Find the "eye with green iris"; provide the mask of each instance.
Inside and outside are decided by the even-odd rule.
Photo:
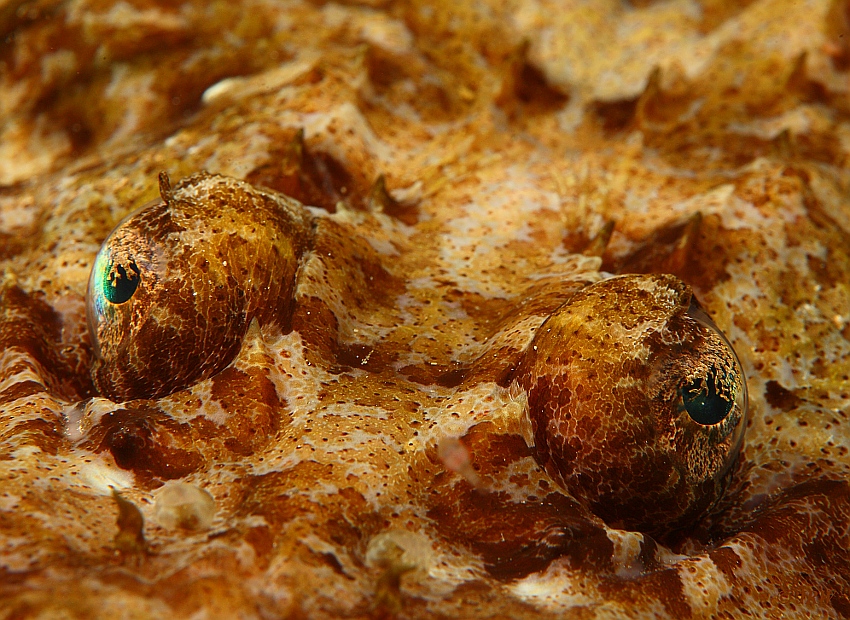
[[[108,301],[114,304],[121,304],[127,302],[134,294],[139,284],[140,278],[140,273],[138,268],[132,260],[128,262],[126,269],[123,265],[115,265],[109,263],[102,281],[102,288],[104,296]]]
[[[734,403],[730,397],[718,392],[715,374],[710,372],[706,377],[695,379],[679,389],[679,393],[682,399],[684,407],[692,419],[699,424],[706,426],[718,424],[728,416],[733,407]]]

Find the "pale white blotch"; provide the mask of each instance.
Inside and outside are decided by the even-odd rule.
[[[393,529],[378,534],[369,541],[366,552],[366,564],[371,567],[384,568],[391,566],[404,567],[411,571],[420,570],[427,573],[434,561],[434,552],[431,541],[426,535],[401,529]]]
[[[170,482],[163,486],[156,495],[154,506],[155,516],[158,523],[168,529],[181,529],[199,531],[208,529],[212,524],[216,511],[215,500],[207,491],[189,483],[177,482]]]
[[[724,575],[711,559],[707,557],[697,557],[684,560],[677,565],[677,569],[683,588],[683,592],[687,599],[692,610],[700,614],[708,614],[717,609],[720,598],[732,594],[732,588]]]

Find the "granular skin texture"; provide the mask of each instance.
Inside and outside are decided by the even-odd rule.
[[[850,7],[844,1],[500,2],[134,2],[34,0],[0,5],[0,618],[60,617],[365,618],[850,618],[850,293],[849,129]],[[695,298],[736,350],[749,395],[748,417],[733,413],[707,431],[645,404],[663,393],[675,399],[696,371],[648,398],[644,387],[682,367],[734,368],[721,339],[686,321]],[[114,247],[126,275],[140,274],[136,290],[113,284],[120,323],[90,335],[86,293],[100,246],[123,219],[146,203],[150,221]],[[180,527],[156,521],[159,493],[177,482],[203,489],[216,504],[209,528]],[[642,355],[617,356],[618,335],[657,324]],[[159,318],[157,335],[146,332],[111,359],[110,348],[141,322],[141,308]],[[158,290],[134,252],[142,238],[165,270]],[[545,330],[576,318],[579,341],[549,340]],[[650,411],[668,424],[636,431],[635,412]],[[742,392],[731,369],[716,383],[719,394]],[[746,424],[740,454],[728,428]],[[654,352],[666,359],[666,374],[645,363]],[[198,207],[179,222],[177,203]]]

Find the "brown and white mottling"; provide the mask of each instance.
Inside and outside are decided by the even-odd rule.
[[[92,272],[87,293],[87,314],[95,357],[91,376],[98,393],[118,401],[165,396],[221,372],[236,356],[252,321],[288,328],[292,313],[296,273],[312,241],[312,223],[301,205],[282,196],[256,190],[231,179],[201,174],[186,179],[172,189],[166,175],[161,176],[161,198],[142,208],[123,221],[107,239]],[[106,289],[123,292],[113,299],[108,299]]]
[[[529,442],[539,463],[574,497],[610,525],[668,537],[677,528],[689,528],[722,497],[744,436],[747,408],[746,381],[736,355],[695,301],[689,288],[672,275],[628,275],[604,280],[576,293],[538,328],[516,369],[516,381],[527,401],[527,414],[534,433]]]
[[[850,330],[849,17],[847,2],[820,0],[573,2],[183,2],[35,1],[0,2],[0,263],[0,617],[403,617],[828,617],[850,617]],[[535,459],[521,359],[541,324],[572,295],[612,273],[672,273],[688,285],[734,346],[747,377],[750,405],[744,445],[720,500],[703,516],[646,534],[614,527],[582,499],[568,496]],[[96,391],[84,302],[90,270],[100,245],[120,219],[160,194],[158,176],[164,170],[174,185],[204,170],[286,194],[309,206],[312,238],[304,247],[289,317],[281,322],[248,322],[242,345],[228,367],[160,398],[113,402]]]

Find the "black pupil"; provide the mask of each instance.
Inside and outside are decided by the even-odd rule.
[[[121,304],[127,301],[132,297],[138,286],[139,282],[139,271],[133,260],[128,263],[129,272],[121,265],[116,265],[113,270],[111,265],[107,272],[107,277],[104,283],[104,294],[107,300],[114,304]]]
[[[700,425],[714,425],[725,419],[733,407],[733,402],[717,392],[715,377],[712,373],[701,380],[697,379],[680,388],[680,394],[683,400],[685,408],[692,419]]]

